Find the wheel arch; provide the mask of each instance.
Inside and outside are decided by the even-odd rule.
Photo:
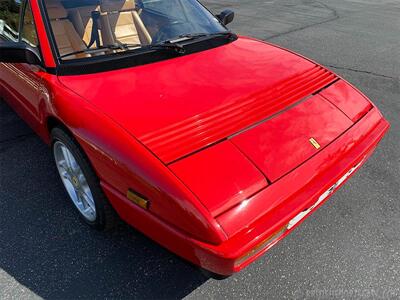
[[[81,102],[71,105],[71,99],[66,103],[60,103],[67,100],[63,97],[58,97],[54,107],[58,114],[49,114],[44,121],[50,135],[53,128],[58,127],[64,129],[77,143],[85,154],[100,182],[113,188],[121,198],[126,198],[126,192],[131,189],[151,200],[151,211],[142,213],[154,215],[191,236],[199,240],[213,244],[218,244],[227,238],[219,227],[217,223],[189,190],[176,180],[175,175],[141,144],[113,120],[97,110],[86,102]],[[109,197],[110,203],[121,217],[121,212],[118,208],[121,203],[120,199],[113,199]],[[125,221],[136,227],[137,225],[131,213],[127,213]]]
[[[51,133],[54,128],[58,128],[64,131],[75,143],[81,151],[89,163],[93,171],[97,174],[97,172],[89,156],[86,152],[84,147],[81,144],[79,140],[74,134],[68,127],[67,125],[58,118],[54,116],[51,115],[46,118],[46,122],[45,123],[49,138],[49,143],[48,143],[51,147],[52,143],[52,140]]]
[[[54,116],[51,115],[46,118],[46,128],[48,133],[49,139],[49,145],[52,145],[52,142],[51,133],[54,128],[58,128],[64,131],[76,144],[90,164],[91,168],[93,169],[96,174],[97,172],[89,156],[86,152],[85,149],[80,142],[78,138],[76,138],[75,134],[69,129],[67,125],[58,118]]]
[[[57,127],[64,130],[66,133],[72,137],[74,137],[73,136],[72,132],[68,128],[59,118],[52,116],[47,116],[45,124],[46,124],[46,128],[50,137],[51,133],[51,131],[55,128]]]

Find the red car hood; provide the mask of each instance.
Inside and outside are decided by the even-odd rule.
[[[60,80],[64,85],[85,98],[141,141],[167,164],[229,136],[292,104],[322,87],[334,79],[333,75],[310,62],[285,50],[254,40],[241,38],[235,42],[224,46],[190,55],[142,66],[95,74],[74,76],[60,76]]]
[[[133,135],[166,164],[198,197],[215,217],[266,187],[309,158],[331,142],[352,125],[352,120],[327,99],[317,93],[338,79],[333,73],[293,53],[265,43],[241,37],[233,43],[213,49],[156,63],[97,74],[58,77],[63,84],[86,99]],[[309,141],[312,137],[315,141],[314,147]]]

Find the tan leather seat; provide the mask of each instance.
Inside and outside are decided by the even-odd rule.
[[[86,49],[85,43],[83,41],[79,36],[74,27],[68,18],[68,13],[59,1],[47,1],[46,4],[47,12],[50,19],[51,25],[58,49],[61,56],[70,53]],[[88,57],[89,55],[83,53],[66,57],[65,59],[73,59],[77,58]]]
[[[93,21],[91,15],[92,11],[99,11],[100,8],[99,5],[94,5],[90,6],[85,6],[73,8],[68,10],[68,14],[69,18],[73,24],[77,32],[83,41],[88,45],[90,41],[91,37],[91,33],[93,26]],[[101,39],[101,35],[99,31],[99,36]]]
[[[138,44],[147,45],[151,43],[152,39],[144,25],[136,8],[135,1],[133,0],[103,0],[100,6],[100,9],[102,13],[101,22],[101,31],[103,40],[105,44],[113,44],[117,42],[132,44]]]

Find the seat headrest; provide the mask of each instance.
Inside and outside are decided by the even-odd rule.
[[[136,5],[135,4],[135,0],[103,0],[102,2],[101,0],[100,8],[102,12],[113,12],[130,11],[135,10]]]
[[[64,7],[63,6],[61,2],[55,0],[45,1],[48,15],[51,20],[68,18],[67,17],[68,15],[68,13]]]

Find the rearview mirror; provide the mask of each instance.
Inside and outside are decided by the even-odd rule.
[[[24,42],[8,42],[0,41],[0,62],[5,63],[25,63],[35,65],[40,65],[41,61],[40,57],[36,50]]]
[[[226,25],[230,23],[234,20],[235,13],[231,10],[228,9],[221,12],[221,13],[216,16],[224,25]]]

